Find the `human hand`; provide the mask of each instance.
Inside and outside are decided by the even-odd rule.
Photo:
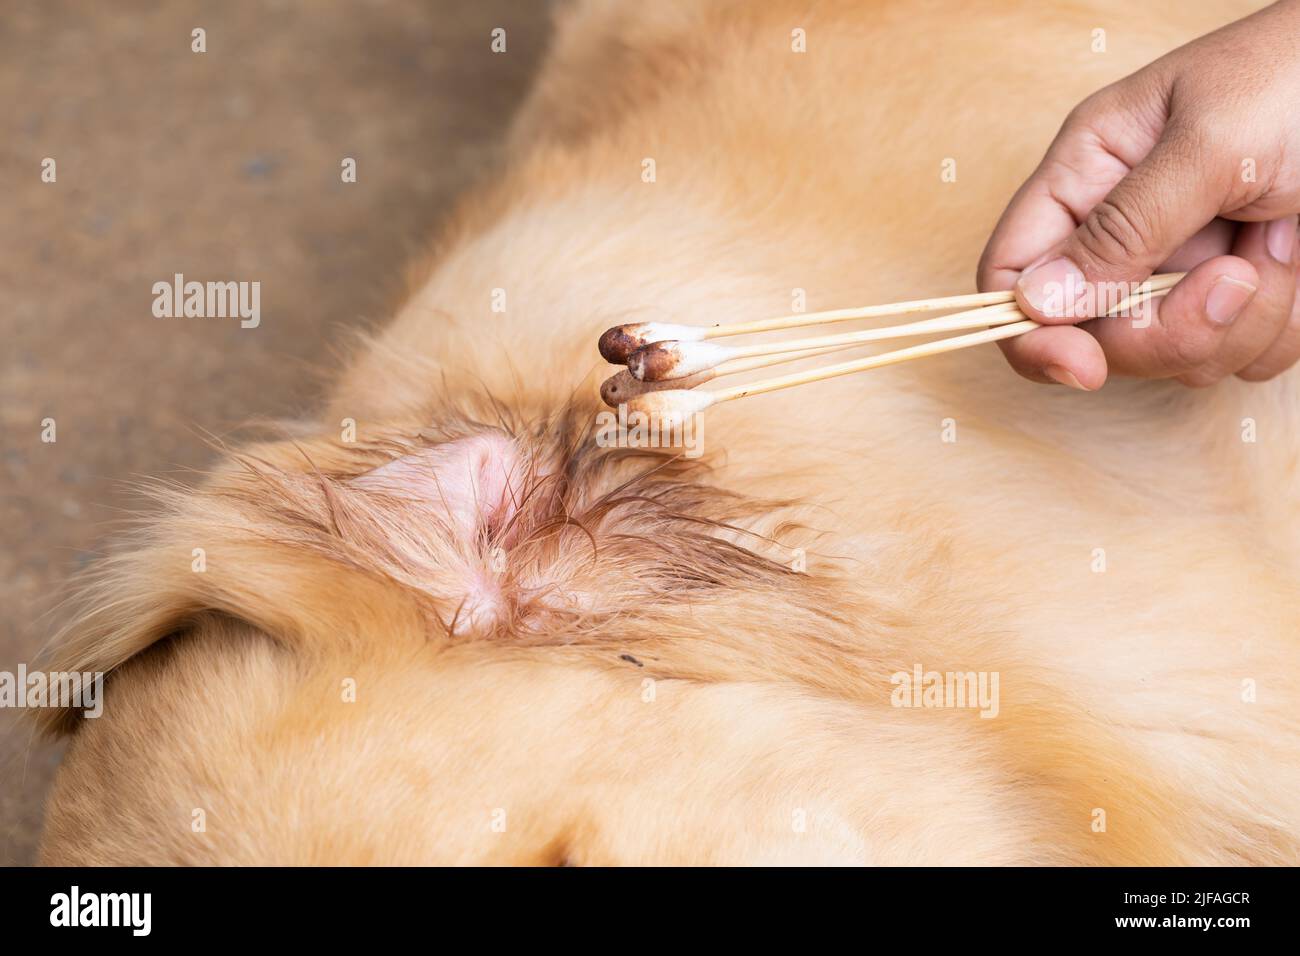
[[[1253,382],[1277,375],[1300,359],[1300,307],[1296,303],[1297,224],[1300,196],[1300,0],[1284,0],[1176,50],[1134,74],[1090,96],[1071,112],[1038,168],[1013,197],[981,256],[977,281],[981,290],[1014,289],[1024,312],[1049,325],[1000,344],[1013,367],[1028,378],[1091,390],[1101,387],[1109,372],[1152,378],[1173,377],[1190,386],[1210,385],[1231,374]],[[1106,296],[1088,292],[1110,283],[1138,283],[1155,272],[1188,272],[1143,321],[1125,317],[1094,318]]]

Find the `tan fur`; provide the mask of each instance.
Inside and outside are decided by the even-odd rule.
[[[575,4],[564,13],[553,53],[515,130],[513,165],[497,184],[469,199],[393,323],[361,351],[323,413],[299,438],[240,450],[197,492],[168,492],[161,514],[103,568],[61,650],[61,666],[112,671],[103,718],[79,722],[48,809],[45,863],[972,863],[1211,864],[1300,862],[1300,648],[1297,376],[1195,392],[1164,383],[1113,383],[1097,396],[1035,386],[1015,378],[989,348],[719,406],[707,413],[705,464],[594,447],[599,332],[622,320],[704,322],[781,315],[801,288],[811,310],[967,291],[983,238],[1069,107],[1088,92],[1251,7],[1242,3],[1040,4],[680,2]],[[444,496],[396,496],[358,477],[476,434],[517,448],[503,521],[488,507],[468,531]],[[891,673],[924,669],[1000,673],[1000,714],[891,707]],[[336,441],[342,418],[357,420],[358,443]],[[1109,54],[1090,52],[1093,28],[1107,28]],[[808,53],[790,52],[793,28],[807,30]],[[490,311],[492,289],[507,289],[507,312]],[[946,157],[957,159],[957,183],[939,179]],[[807,574],[791,571],[795,547],[806,549]],[[207,572],[191,571],[193,548],[206,549]],[[641,181],[643,158],[656,159],[656,182]],[[1258,442],[1241,441],[1244,418],[1257,423]]]

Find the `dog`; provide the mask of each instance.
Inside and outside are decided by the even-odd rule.
[[[1196,390],[1160,382],[1114,381],[1096,395],[1025,383],[986,347],[710,408],[699,460],[671,448],[613,447],[597,434],[600,332],[627,320],[704,324],[969,291],[978,254],[1000,211],[1076,101],[1170,49],[1249,11],[1243,2],[1041,5],[1021,3],[676,0],[651,4],[597,2],[564,6],[546,63],[510,134],[508,168],[467,198],[412,277],[410,294],[388,325],[360,346],[320,413],[276,437],[227,450],[200,487],[160,491],[158,512],[97,569],[53,659],[62,670],[107,674],[102,718],[54,711],[45,727],[71,739],[46,811],[44,864],[662,864],[1295,865],[1300,854],[1300,610],[1295,583],[1300,563],[1300,394],[1296,375]]]

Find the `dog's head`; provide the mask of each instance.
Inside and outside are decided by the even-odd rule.
[[[395,427],[359,443],[320,438],[266,443],[231,455],[199,489],[163,491],[161,513],[99,571],[52,667],[108,674],[103,716],[93,720],[62,712],[50,724],[74,738],[50,804],[43,857],[47,862],[581,862],[856,858],[856,830],[830,809],[812,762],[853,738],[823,732],[841,718],[811,695],[775,693],[767,682],[776,674],[846,697],[859,693],[863,650],[851,627],[852,599],[830,579],[792,570],[787,545],[810,539],[787,524],[787,506],[744,499],[709,484],[707,467],[664,452],[604,448],[592,437],[591,412],[570,410],[524,422],[447,413],[440,428]]]

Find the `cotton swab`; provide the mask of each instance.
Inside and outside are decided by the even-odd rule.
[[[666,341],[654,342],[633,352],[626,362],[632,375],[641,381],[656,382],[689,376],[729,360],[819,349],[833,350],[888,339],[982,328],[1021,320],[1025,317],[1014,303],[1005,303],[906,324],[806,339],[737,346],[729,346],[701,341]]]
[[[725,401],[784,389],[1014,337],[1041,327],[1036,321],[1025,319],[967,334],[933,341],[838,364],[708,392],[697,392],[689,389],[707,379],[699,378],[711,372],[713,377],[727,372],[728,365],[764,361],[770,364],[808,356],[785,354],[736,359],[693,373],[691,386],[686,388],[657,388],[655,383],[639,383],[652,389],[632,398],[628,403],[629,412],[636,411],[662,418],[671,423]],[[1170,286],[1154,289],[1144,286],[1107,311],[1106,316],[1121,313],[1135,304],[1166,295]],[[841,345],[824,346],[827,351],[838,349]],[[843,337],[827,336],[821,342]]]
[[[625,324],[608,329],[600,338],[598,346],[601,355],[612,364],[623,364],[635,350],[658,341],[701,341],[726,336],[750,334],[846,321],[1015,303],[1014,293],[1010,290],[915,300],[865,307],[796,314],[775,318],[708,326],[694,326],[657,322]],[[1183,277],[1183,272],[1153,276],[1143,286],[1143,290],[1169,289]]]
[[[1014,301],[1014,293],[1006,291],[917,300],[868,307],[798,314],[776,318],[714,326],[693,326],[654,322],[628,324],[608,329],[597,343],[600,353],[612,364],[622,364],[634,350],[654,342],[667,340],[698,341],[725,336],[756,333],[860,319],[876,318],[957,308],[1010,303]]]
[[[838,364],[708,392],[685,389],[668,389],[644,394],[627,402],[629,412],[639,411],[671,422],[726,401],[798,386],[845,375],[1013,337],[1040,327],[1033,319],[1019,322],[965,335],[943,339]]]

